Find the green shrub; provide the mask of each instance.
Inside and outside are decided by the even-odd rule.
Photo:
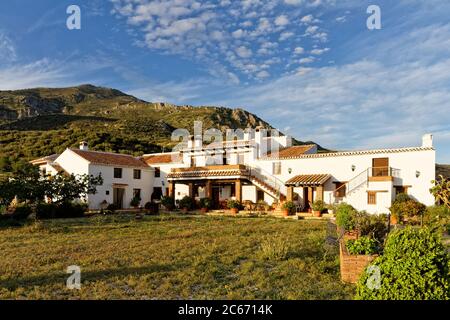
[[[390,209],[392,215],[401,221],[406,218],[408,218],[413,221],[418,219],[419,217],[423,216],[426,210],[426,206],[418,201],[411,199],[404,201],[394,201]]]
[[[357,228],[360,232],[360,236],[367,236],[375,240],[380,244],[384,243],[385,238],[388,232],[388,217],[385,215],[369,214],[365,212],[361,212],[357,214],[356,222]]]
[[[295,205],[292,201],[287,201],[283,203],[282,208],[283,210],[287,210],[290,213],[294,213],[295,211],[296,206]]]
[[[109,204],[106,209],[107,211],[112,212],[114,213],[117,209],[118,211],[118,209],[117,205],[113,204]]]
[[[29,205],[25,204],[20,204],[15,207],[13,212],[11,216],[12,219],[19,221],[27,219],[31,214],[32,213],[32,209]]]
[[[166,209],[170,211],[174,209],[175,207],[175,201],[173,197],[167,196],[163,196],[161,199],[161,203]]]
[[[397,194],[395,199],[394,202],[399,202],[397,203],[405,202],[411,200],[410,196],[405,193],[401,193]]]
[[[227,203],[227,207],[230,209],[238,209],[238,211],[241,207],[241,206],[240,202],[239,202],[235,200],[228,200]]]
[[[130,206],[135,208],[139,206],[141,202],[141,198],[138,196],[134,196],[130,202]]]
[[[355,230],[356,226],[356,216],[357,212],[355,208],[354,209],[351,205],[344,203],[342,203],[337,206],[336,211],[336,224],[340,227],[344,229],[346,231],[351,231]]]
[[[201,198],[199,202],[199,203],[200,208],[211,209],[212,207],[212,203],[213,205],[212,199],[208,198]]]
[[[380,249],[379,244],[376,240],[366,236],[363,236],[355,240],[349,240],[346,242],[346,246],[349,253],[353,255],[370,255],[378,253]]]
[[[194,199],[188,196],[184,196],[179,202],[179,207],[182,209],[192,210],[194,207],[195,203]]]
[[[416,229],[409,227],[393,232],[388,236],[383,255],[378,258],[371,264],[380,268],[380,287],[371,289],[367,284],[372,274],[366,270],[361,277],[357,285],[356,299],[367,300],[437,300],[450,299],[450,287],[449,260],[447,250],[442,244],[440,236],[429,228]]]
[[[425,213],[424,218],[424,222],[426,225],[440,227],[445,227],[450,221],[450,208],[447,207],[442,205],[438,205],[434,206],[428,207]]]
[[[36,219],[42,220],[47,219],[52,219],[56,218],[56,216],[57,208],[55,204],[51,203],[39,203],[36,207]]]
[[[323,211],[326,209],[326,205],[324,201],[320,200],[317,200],[313,202],[312,207],[313,211],[318,211],[322,212]]]
[[[81,203],[65,202],[57,205],[57,218],[74,218],[83,217],[88,208],[87,204]]]
[[[41,203],[36,206],[36,218],[40,220],[52,219],[65,218],[74,218],[83,217],[88,208],[86,204],[67,202],[59,204],[51,203]]]

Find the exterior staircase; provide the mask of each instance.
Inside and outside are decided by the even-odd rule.
[[[374,172],[380,173],[383,177],[384,176],[400,177],[400,170],[389,167],[385,167],[379,168],[369,167],[351,179],[351,180],[339,187],[334,190],[334,195],[341,189],[345,187],[346,189],[346,193],[345,198],[350,196],[364,186],[367,188],[369,185],[369,178],[376,175]],[[334,203],[338,203],[339,201],[337,197],[335,197]]]
[[[248,180],[254,184],[254,185],[274,198],[280,201],[286,200],[287,188],[282,181],[265,172],[260,168],[250,167],[246,170],[248,170]]]

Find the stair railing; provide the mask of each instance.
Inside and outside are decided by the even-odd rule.
[[[275,190],[280,194],[286,195],[287,193],[287,188],[282,181],[266,171],[260,167],[248,166],[249,178],[253,177],[262,182],[266,184]]]

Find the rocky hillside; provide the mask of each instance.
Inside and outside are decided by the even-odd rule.
[[[171,149],[175,144],[170,138],[174,128],[185,128],[192,131],[194,121],[202,121],[204,129],[217,128],[223,131],[227,129],[264,127],[271,128],[269,124],[255,115],[242,109],[202,106],[198,107],[188,106],[180,106],[164,103],[152,103],[144,101],[114,89],[98,87],[90,85],[82,85],[77,87],[61,88],[42,88],[8,91],[0,91],[0,157],[7,158],[9,162],[22,158],[27,160],[46,155],[63,151],[67,147],[75,146],[82,140],[87,140],[93,149],[125,153],[140,154]],[[294,141],[298,144],[311,142]]]

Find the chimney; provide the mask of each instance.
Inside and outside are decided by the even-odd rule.
[[[428,148],[433,147],[433,135],[431,134],[424,134],[422,138],[422,147],[424,147]]]
[[[88,143],[86,141],[82,141],[80,144],[79,149],[80,147],[80,150],[84,151],[88,151]]]
[[[267,130],[262,128],[257,128],[255,134],[255,141],[257,149],[257,157],[259,158],[266,154],[267,150],[267,139],[263,139],[265,138],[267,134]]]

